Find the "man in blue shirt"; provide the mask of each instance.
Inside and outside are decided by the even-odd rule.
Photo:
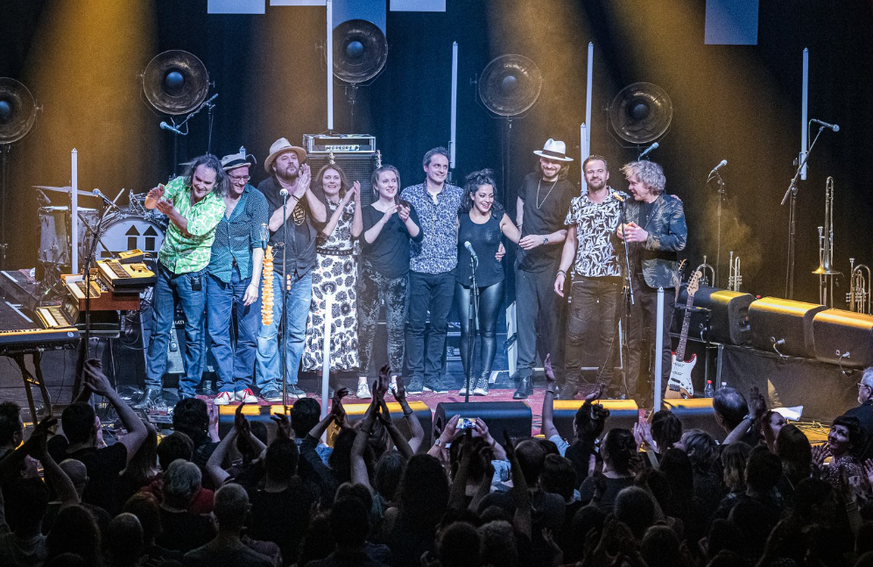
[[[423,159],[423,168],[427,179],[422,183],[405,188],[400,197],[410,203],[418,214],[423,234],[421,242],[411,242],[409,281],[409,309],[406,340],[407,364],[412,375],[407,391],[414,394],[427,390],[446,394],[448,390],[441,377],[442,357],[445,348],[447,321],[454,295],[455,269],[457,262],[457,220],[463,192],[460,187],[446,183],[449,162],[447,149],[442,146],[428,150]],[[425,346],[425,330],[428,313],[430,313],[430,332]]]
[[[254,403],[258,400],[251,390],[260,321],[259,287],[267,237],[267,201],[263,194],[249,184],[251,164],[243,153],[226,156],[220,161],[228,182],[223,197],[227,210],[218,225],[208,268],[207,289],[207,322],[210,348],[215,359],[218,382],[218,394],[214,401],[215,405],[226,405],[233,401]],[[236,328],[232,327],[235,314]]]

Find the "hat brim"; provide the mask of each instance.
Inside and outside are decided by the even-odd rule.
[[[298,160],[300,164],[306,163],[307,155],[306,151],[304,148],[297,146],[288,146],[270,154],[264,162],[264,166],[265,170],[268,174],[272,174],[272,165],[276,158],[277,158],[282,154],[292,151],[297,154]]]
[[[222,169],[227,172],[243,167],[250,167],[254,165],[247,160],[235,160],[230,162],[226,165],[222,166]]]
[[[541,150],[534,150],[533,153],[539,156],[550,160],[562,162],[570,162],[574,161],[574,159],[565,155],[560,156],[558,155],[546,153]]]

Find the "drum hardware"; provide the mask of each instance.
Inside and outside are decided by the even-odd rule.
[[[826,181],[825,212],[824,226],[818,226],[819,238],[819,248],[820,266],[812,273],[819,276],[819,301],[821,305],[833,307],[833,298],[834,276],[842,273],[832,269],[834,248],[833,207],[834,193],[834,179],[830,175]]]
[[[849,310],[855,312],[865,314],[873,314],[873,310],[871,310],[871,295],[870,291],[871,277],[871,270],[866,264],[859,264],[855,267],[855,258],[850,258],[850,289],[846,296]]]
[[[707,256],[703,255],[703,262],[693,271],[697,272],[699,271],[703,274],[700,280],[700,286],[705,287],[714,286],[715,282],[715,271],[714,267],[707,263]],[[709,275],[713,276],[710,279]]]
[[[742,284],[742,276],[740,271],[741,265],[740,257],[738,256],[734,257],[734,252],[730,250],[729,257],[729,268],[728,289],[732,291],[739,292],[740,285]]]

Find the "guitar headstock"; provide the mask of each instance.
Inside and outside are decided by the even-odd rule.
[[[702,271],[698,270],[694,272],[689,280],[687,287],[687,293],[688,297],[692,297],[700,287],[699,283],[702,276]]]

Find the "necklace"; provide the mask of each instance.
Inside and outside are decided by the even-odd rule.
[[[546,200],[556,185],[557,183],[557,179],[553,182],[552,186],[549,190],[546,195],[540,203],[539,197],[542,179],[538,180],[537,196],[536,200],[537,200],[536,208],[539,210]]]

